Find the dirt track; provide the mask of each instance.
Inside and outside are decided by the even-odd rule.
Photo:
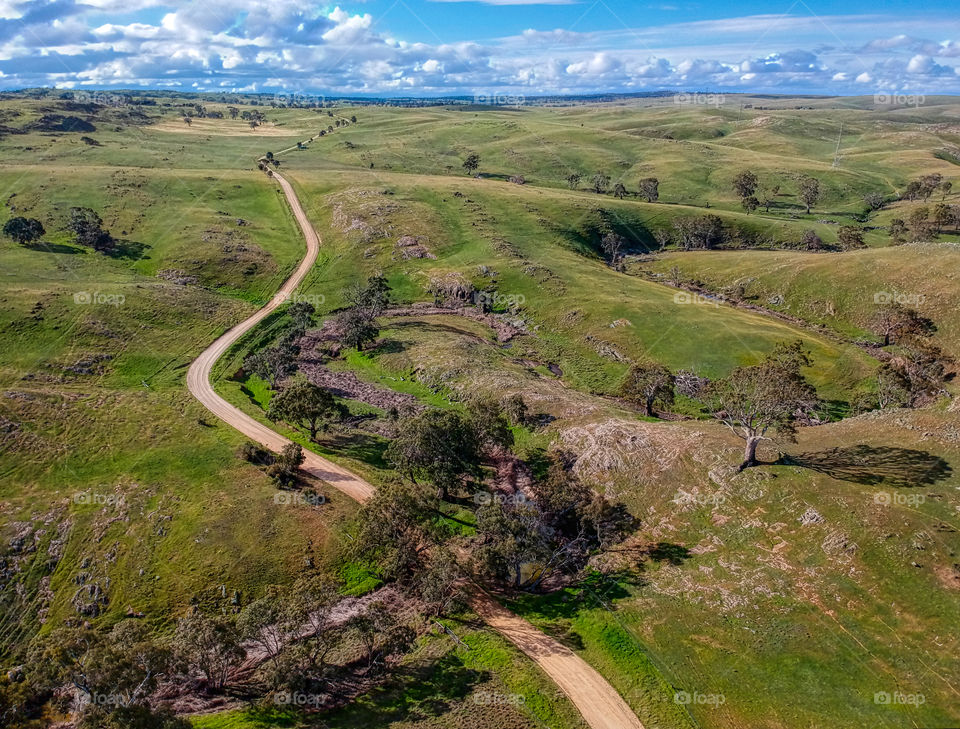
[[[643,729],[642,724],[615,690],[600,674],[569,649],[504,608],[492,598],[480,591],[471,596],[472,607],[491,627],[513,643],[530,658],[564,691],[592,729]],[[187,374],[188,389],[213,414],[251,439],[277,452],[290,441],[241,411],[216,394],[210,382],[210,376],[214,363],[241,337],[287,300],[313,266],[319,253],[319,237],[311,225],[291,185],[279,173],[272,176],[279,184],[303,233],[307,246],[307,253],[296,270],[267,305],[214,341],[191,365]],[[372,485],[341,467],[305,449],[303,470],[335,487],[358,501],[364,501],[375,493]]]

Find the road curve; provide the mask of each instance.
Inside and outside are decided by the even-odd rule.
[[[319,237],[309,221],[291,185],[280,174],[274,173],[273,177],[279,184],[288,202],[306,241],[307,253],[296,270],[287,280],[268,304],[223,334],[195,359],[187,372],[187,385],[190,392],[212,413],[251,439],[276,452],[291,441],[246,414],[216,394],[210,381],[210,374],[215,363],[231,346],[272,312],[288,300],[313,266],[319,253]],[[356,500],[362,501],[373,495],[374,489],[370,484],[343,468],[308,450],[304,450],[305,459],[301,469],[337,488]]]
[[[487,594],[477,591],[470,598],[473,609],[491,627],[513,643],[539,666],[561,689],[577,708],[591,729],[645,729],[623,699],[599,673],[569,649],[540,631],[527,621],[513,614]],[[289,298],[313,266],[319,253],[319,236],[310,223],[291,185],[275,171],[273,177],[280,185],[306,241],[307,253],[296,270],[267,305],[223,334],[195,359],[187,373],[187,388],[210,412],[251,439],[276,452],[291,441],[251,417],[226,401],[215,392],[210,381],[211,371],[217,360],[237,341]],[[372,485],[343,468],[305,449],[303,470],[361,502],[371,497],[375,490]]]

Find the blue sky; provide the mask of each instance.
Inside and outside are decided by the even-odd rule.
[[[199,2],[145,0],[0,0],[0,87],[56,86],[66,88],[159,88],[280,92],[309,95],[419,95],[472,94],[529,96],[541,94],[669,90],[847,94],[906,93],[960,93],[960,9],[955,2],[878,2],[689,3],[672,0],[629,2],[622,0],[392,0],[314,4],[297,0],[206,0]]]

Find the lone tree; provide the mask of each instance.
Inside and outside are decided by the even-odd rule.
[[[675,378],[668,368],[652,361],[633,365],[628,372],[626,377],[620,387],[620,393],[623,398],[631,402],[643,405],[647,416],[653,417],[655,414],[653,410],[654,405],[658,403],[663,407],[670,407],[674,401],[674,388]]]
[[[803,178],[800,183],[799,190],[799,194],[806,207],[806,213],[810,214],[812,206],[820,199],[821,191],[819,180],[809,176]]]
[[[22,217],[14,217],[7,221],[3,227],[3,233],[23,246],[41,238],[46,232],[40,220]]]
[[[450,491],[463,485],[467,479],[477,475],[480,463],[480,445],[475,431],[470,422],[457,412],[434,409],[405,419],[400,424],[396,438],[390,443],[385,453],[386,458],[404,475],[413,481],[424,480],[433,484],[437,490],[437,498],[446,499]]]
[[[70,211],[70,218],[68,224],[68,228],[75,233],[77,243],[101,252],[108,252],[113,250],[115,243],[111,235],[102,228],[102,220],[96,212],[89,208],[73,207]]]
[[[936,331],[936,327],[931,320],[923,316],[913,309],[905,307],[898,303],[894,302],[881,306],[870,322],[870,328],[877,335],[883,337],[883,347],[909,338],[926,337]]]
[[[296,483],[299,468],[304,462],[305,458],[302,447],[298,444],[290,442],[286,444],[278,455],[276,455],[273,463],[267,471],[268,475],[280,485],[287,487]]]
[[[841,226],[838,232],[838,243],[841,249],[845,251],[866,248],[863,237],[863,229],[857,226],[849,226]]]
[[[622,250],[626,241],[622,236],[614,232],[609,232],[602,238],[601,245],[603,251],[607,257],[610,265],[616,269],[622,257]]]
[[[472,174],[478,169],[480,162],[480,155],[474,152],[467,156],[462,165],[468,175]]]
[[[287,338],[275,345],[262,349],[247,357],[244,361],[244,369],[257,375],[262,379],[268,382],[271,388],[276,388],[278,382],[293,374],[297,368],[296,359],[299,353],[299,347]]]
[[[345,345],[361,351],[367,343],[373,343],[379,334],[379,328],[375,320],[357,308],[350,308],[338,314],[335,319],[336,326],[341,333],[341,342]]]
[[[753,197],[755,195],[759,182],[756,174],[748,170],[739,173],[734,179],[732,184],[737,195],[742,199]]]
[[[770,213],[770,208],[775,201],[780,192],[780,185],[774,185],[770,187],[764,186],[760,191],[758,197],[760,204],[764,206],[765,212]]]
[[[573,172],[567,176],[566,181],[568,185],[571,190],[577,189],[581,182],[582,178],[581,173],[577,172]]]
[[[656,202],[659,197],[659,189],[658,191],[659,182],[657,178],[651,177],[640,179],[639,184],[639,193],[648,203]]]
[[[610,181],[610,177],[602,172],[597,172],[592,179],[592,186],[595,193],[600,194],[604,193],[609,185]]]
[[[271,399],[267,415],[273,420],[283,420],[289,423],[302,426],[309,430],[311,440],[316,440],[318,431],[326,429],[332,421],[342,419],[346,412],[346,408],[342,404],[338,403],[330,392],[308,381],[297,379]]]
[[[614,187],[613,193],[618,199],[622,199],[629,193],[625,187],[621,182],[617,182]]]
[[[756,451],[761,440],[768,439],[767,433],[773,429],[788,436],[793,436],[797,418],[812,411],[818,402],[815,388],[807,382],[799,370],[804,366],[809,366],[810,360],[801,341],[788,345],[781,344],[759,365],[736,368],[727,378],[711,382],[705,393],[706,404],[715,417],[745,442],[744,459],[740,466],[740,470],[756,465]]]

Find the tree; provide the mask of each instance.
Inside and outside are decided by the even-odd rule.
[[[239,113],[239,109],[233,106],[229,106],[227,109],[231,119],[237,119]]]
[[[3,234],[11,238],[22,245],[28,244],[42,237],[46,232],[41,222],[37,219],[21,217],[15,217],[8,220],[3,227]]]
[[[733,186],[736,193],[741,199],[749,198],[754,196],[759,183],[757,176],[752,172],[748,170],[739,173],[733,180]]]
[[[628,193],[625,187],[621,182],[617,182],[614,187],[613,193],[615,197],[619,199],[623,199]]]
[[[595,193],[599,194],[603,194],[606,190],[610,182],[610,177],[602,172],[597,172],[592,179],[592,186]]]
[[[489,397],[476,397],[467,402],[467,422],[473,433],[475,441],[480,451],[488,453],[508,449],[514,444],[514,436],[511,430],[504,410],[497,401]]]
[[[649,177],[643,178],[639,181],[639,194],[649,203],[657,202],[659,197],[659,182],[657,178],[653,177]]]
[[[311,440],[315,441],[319,430],[325,430],[332,421],[342,419],[347,412],[345,407],[335,399],[330,392],[306,380],[297,379],[271,398],[268,411],[268,417],[273,420],[284,420],[288,423],[308,428]]]
[[[480,158],[479,154],[472,152],[467,156],[462,165],[468,175],[472,175],[478,168],[480,163]]]
[[[303,449],[299,444],[290,442],[284,445],[280,453],[275,456],[273,464],[267,469],[267,474],[282,487],[288,487],[296,483],[298,476],[298,470],[305,460]]]
[[[765,212],[770,213],[770,208],[775,201],[780,192],[780,185],[775,185],[771,187],[763,187],[760,192],[760,203],[765,207]]]
[[[189,116],[184,116],[183,118],[183,122],[188,126],[192,125],[192,118]]]
[[[626,241],[622,236],[614,232],[610,232],[605,234],[601,241],[601,247],[608,259],[610,265],[616,268],[620,262],[621,257],[621,253]]]
[[[799,186],[799,195],[806,207],[806,213],[810,214],[812,206],[820,199],[821,191],[819,180],[808,176],[801,179]]]
[[[365,344],[374,342],[379,334],[379,328],[374,320],[361,310],[357,308],[350,308],[338,314],[335,318],[335,325],[340,334],[341,342],[346,346],[355,348],[360,352]]]
[[[870,192],[863,196],[864,202],[871,211],[879,210],[884,206],[885,202],[884,196],[878,192]]]
[[[291,319],[296,330],[300,331],[304,331],[312,325],[313,321],[313,316],[316,310],[312,304],[306,301],[297,301],[290,306],[287,310],[287,314]]]
[[[668,368],[652,361],[632,365],[620,387],[620,393],[623,398],[631,402],[643,405],[647,416],[654,416],[653,406],[658,403],[663,407],[670,407],[674,401],[674,377]]]
[[[939,235],[946,226],[950,223],[953,218],[953,212],[950,206],[942,203],[937,203],[933,209],[933,224],[935,228],[934,235]]]
[[[373,496],[361,505],[357,519],[357,530],[349,548],[351,556],[356,560],[371,566],[382,579],[407,582],[424,568],[431,548],[439,543],[439,526],[436,517],[435,501],[415,485],[389,482],[379,487]]]
[[[396,437],[387,447],[385,457],[402,474],[415,482],[425,479],[437,488],[437,498],[446,499],[450,491],[464,485],[468,479],[478,476],[479,472],[481,444],[474,429],[468,420],[458,413],[445,410],[431,409],[401,421]]]
[[[906,226],[911,236],[911,240],[915,242],[928,240],[932,233],[932,227],[929,221],[929,208],[925,206],[919,206],[911,211],[906,222]]]
[[[260,653],[273,663],[275,668],[279,666],[279,655],[290,639],[285,628],[284,621],[282,593],[274,589],[269,591],[266,595],[245,606],[237,618],[237,629],[244,640],[254,645]]]
[[[921,315],[913,309],[905,307],[895,301],[881,306],[871,320],[870,329],[877,335],[883,337],[883,346],[888,346],[908,338],[927,337],[936,331],[936,327],[931,320]]]
[[[287,337],[276,344],[258,351],[248,356],[244,361],[244,369],[255,374],[267,382],[271,388],[276,389],[278,382],[296,372],[299,347]]]
[[[344,294],[346,301],[370,319],[380,316],[390,305],[390,293],[391,289],[387,280],[383,275],[378,274],[368,278],[365,284],[355,284],[347,288]]]
[[[899,245],[904,243],[906,239],[907,227],[905,221],[899,218],[895,218],[890,221],[889,229],[891,241],[893,245]]]
[[[745,442],[744,458],[739,470],[756,465],[756,451],[761,440],[768,439],[767,432],[774,430],[791,437],[795,430],[795,424],[799,415],[811,412],[818,402],[815,389],[806,381],[800,371],[802,366],[810,366],[809,357],[799,341],[791,345],[778,345],[774,352],[758,365],[737,368],[727,378],[710,382],[705,391],[706,404],[715,417]]]
[[[566,181],[568,185],[571,190],[577,189],[581,182],[582,178],[581,173],[577,172],[573,172],[567,176]]]
[[[801,247],[807,250],[821,250],[823,247],[823,242],[815,230],[807,230],[802,234],[801,241]]]
[[[207,615],[197,610],[178,621],[173,642],[174,655],[191,671],[198,671],[210,688],[219,691],[225,687],[231,671],[242,663],[246,656],[246,652],[241,645],[239,633],[233,621],[229,617]]]
[[[863,230],[859,226],[841,226],[838,232],[838,243],[841,249],[845,251],[864,248],[866,247],[863,237]]]
[[[350,122],[355,124],[357,122],[357,118],[356,115],[351,115],[350,120]]]
[[[658,228],[653,231],[653,239],[657,242],[659,250],[663,251],[672,239],[672,235],[670,231],[664,228]]]
[[[694,218],[678,218],[674,220],[673,225],[682,246],[686,250],[698,248],[705,249],[711,249],[723,241],[725,236],[723,224],[723,220],[718,216],[712,214],[708,214]]]
[[[431,554],[429,564],[418,574],[414,587],[419,598],[430,607],[435,617],[441,616],[448,607],[461,601],[464,594],[463,575],[454,553],[444,548],[437,548]]]
[[[76,236],[77,244],[92,248],[99,252],[108,253],[114,250],[115,242],[111,235],[102,228],[102,220],[96,212],[89,208],[74,207],[70,208],[70,218],[67,226]]]
[[[754,196],[750,196],[741,199],[741,204],[744,210],[749,214],[755,211],[760,205],[759,200]]]

